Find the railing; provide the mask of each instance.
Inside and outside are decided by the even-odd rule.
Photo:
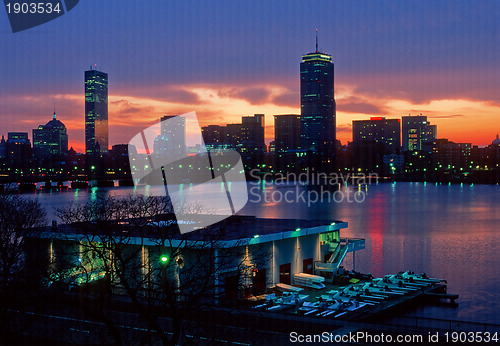
[[[339,269],[338,268],[344,259],[348,251],[348,246],[344,245],[340,245],[340,249],[341,248],[339,252],[335,258],[332,263],[334,263],[335,267],[335,269]]]
[[[315,271],[333,272],[338,270],[345,257],[348,252],[351,252],[361,250],[365,248],[365,239],[359,238],[342,238],[339,243],[334,243],[330,245],[330,249],[334,251],[326,263],[319,262],[315,262]]]
[[[327,263],[333,263],[334,258],[335,258],[340,251],[341,247],[339,243],[335,243],[334,242],[335,246],[330,246],[330,250],[332,253]],[[333,247],[333,252],[332,250]]]
[[[365,248],[365,239],[361,238],[344,238],[340,239],[341,243],[345,243],[346,244],[348,248],[348,252],[351,252],[361,250]]]
[[[327,272],[333,272],[334,264],[335,263],[327,263],[319,262],[315,262],[315,271],[318,272],[322,272],[320,271]]]
[[[329,246],[328,251],[333,253],[333,252],[337,251],[338,247],[339,249],[340,242],[329,242],[328,244]]]
[[[348,247],[345,245],[339,245],[336,250],[336,252],[332,254],[332,255],[327,263],[317,262],[315,264],[315,271],[319,271],[332,272],[337,271],[345,257],[348,251]]]

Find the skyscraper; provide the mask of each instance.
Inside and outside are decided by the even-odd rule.
[[[352,152],[352,163],[354,168],[363,170],[369,173],[387,173],[391,174],[396,172],[396,170],[401,168],[403,163],[403,157],[400,153],[401,132],[400,119],[387,119],[384,117],[371,117],[370,120],[355,120],[352,127],[353,141],[351,144]]]
[[[293,114],[274,115],[275,140],[274,141],[274,168],[275,172],[285,173],[299,173],[299,158],[303,153],[299,152],[301,131],[300,115]]]
[[[369,143],[382,144],[384,152],[394,154],[399,152],[401,144],[400,134],[401,132],[400,119],[387,119],[384,117],[371,117],[371,120],[354,120],[352,130],[353,138],[353,142],[357,143],[362,142]]]
[[[33,149],[36,156],[66,155],[68,148],[68,137],[65,125],[60,121],[56,119],[56,113],[54,112],[52,120],[45,125],[41,125],[36,129],[33,130]]]
[[[230,142],[228,139],[227,130],[227,126],[215,125],[209,125],[202,128],[202,133],[205,145],[206,145],[207,149],[215,149],[222,148],[230,146]]]
[[[160,155],[167,156],[173,160],[174,158],[179,159],[186,155],[186,118],[181,116],[171,115],[168,115],[161,117],[161,131],[160,135],[155,138],[153,150],[155,154]]]
[[[108,153],[108,74],[97,70],[92,69],[85,72],[85,150],[87,154],[100,152],[101,153]]]
[[[18,169],[22,169],[27,167],[29,161],[32,157],[31,143],[28,137],[28,133],[24,132],[8,132],[8,139],[5,143],[5,151],[6,161],[9,167]]]
[[[332,56],[318,51],[318,42],[316,36],[316,51],[302,56],[302,61],[300,65],[301,114],[301,149],[310,151],[321,156],[321,164],[329,163],[333,163],[335,153],[336,131],[336,104],[334,98],[334,65],[332,62]]]
[[[414,151],[423,150],[427,147],[432,148],[429,144],[435,141],[437,137],[437,125],[431,125],[427,120],[427,116],[402,116],[402,143],[403,151]],[[431,149],[427,151],[433,150]]]
[[[265,122],[265,114],[256,114],[253,116],[242,116],[241,132],[241,136],[243,143],[242,151],[253,152],[261,152],[266,151],[266,147],[264,134]]]
[[[291,150],[297,150],[300,145],[300,115],[294,114],[284,114],[280,115],[274,115],[275,141],[275,148],[276,152],[285,152]]]

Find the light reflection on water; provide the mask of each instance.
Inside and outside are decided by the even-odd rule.
[[[458,309],[439,306],[429,306],[415,311],[417,315],[495,323],[500,324],[500,243],[499,225],[500,221],[500,187],[484,185],[442,185],[419,183],[374,184],[368,187],[365,201],[361,203],[318,203],[308,206],[302,202],[295,205],[278,205],[255,203],[247,206],[244,212],[261,216],[309,218],[330,218],[349,222],[349,228],[343,232],[344,237],[366,237],[366,249],[356,253],[356,270],[377,276],[409,270],[419,273],[425,272],[430,276],[447,279],[449,292],[460,294]],[[346,268],[352,268],[352,255],[345,262]]]
[[[307,204],[299,199],[290,204],[272,197],[291,191],[296,194],[307,188],[299,186],[248,183],[253,190],[247,206],[239,213],[263,217],[284,218],[329,219],[347,221],[350,227],[341,236],[366,238],[366,249],[356,253],[355,270],[379,276],[409,269],[418,273],[425,272],[431,277],[445,278],[448,282],[448,292],[460,294],[458,309],[439,306],[428,306],[415,311],[417,315],[484,322],[500,324],[500,258],[500,207],[500,186],[480,185],[443,185],[431,183],[383,183],[367,186],[341,186],[339,192],[365,197],[362,203],[344,200],[338,203],[332,200]],[[128,187],[121,188],[71,191],[67,193],[53,192],[39,193],[35,195],[47,209],[50,218],[54,217],[56,208],[66,207],[70,202],[85,202],[101,193],[119,196],[161,194],[161,188],[139,189]],[[353,262],[351,255],[345,261],[346,268],[352,268]],[[211,198],[208,192],[204,198]]]

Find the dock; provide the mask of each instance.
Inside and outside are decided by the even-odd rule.
[[[268,305],[264,303],[262,298],[257,300],[255,307],[240,313],[247,320],[257,320],[263,323],[262,328],[266,326],[272,326],[281,332],[288,330],[300,330],[306,333],[317,333],[327,331],[333,335],[354,334],[358,332],[376,334],[381,332],[395,335],[402,334],[428,336],[432,332],[434,336],[439,331],[441,340],[444,332],[459,330],[461,323],[455,321],[426,319],[425,317],[410,316],[406,315],[409,310],[420,305],[431,304],[437,301],[447,301],[456,307],[460,295],[447,293],[447,286],[445,280],[422,278],[411,273],[412,277],[396,275],[379,278],[374,278],[338,280],[338,285],[331,282],[325,282],[325,288],[319,289],[301,286],[300,299],[298,294],[287,293],[282,299],[278,293],[272,297],[272,304]],[[409,323],[399,322],[399,316],[404,316]],[[497,326],[479,326],[496,331]],[[446,327],[437,327],[438,323]],[[470,328],[478,328],[474,325]]]
[[[458,294],[448,294],[445,280],[398,276],[379,278],[345,281],[340,284],[334,284],[330,282],[325,282],[325,288],[320,289],[309,287],[301,286],[300,301],[296,301],[289,294],[286,299],[280,297],[281,293],[274,294],[271,302],[268,298],[267,302],[261,299],[254,307],[258,309],[275,313],[299,315],[310,317],[319,317],[323,319],[331,319],[347,321],[377,321],[382,316],[406,310],[410,307],[440,301],[448,301],[453,305],[457,305]]]

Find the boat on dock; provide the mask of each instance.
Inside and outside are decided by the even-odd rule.
[[[303,288],[290,285],[281,283],[277,283],[276,286],[277,289],[282,292],[300,292],[304,290]]]
[[[406,271],[408,272],[398,273],[398,275],[397,275],[410,282],[434,283],[438,283],[446,281],[442,279],[433,278],[429,278],[424,272],[420,276],[410,271]]]
[[[294,275],[294,285],[300,285],[300,287],[280,283],[276,284],[277,294],[266,295],[266,303],[254,307],[264,309],[268,311],[280,311],[284,313],[297,313],[302,315],[326,318],[357,320],[367,318],[375,318],[379,314],[414,301],[424,302],[428,300],[448,300],[453,303],[458,299],[458,295],[447,294],[445,280],[426,277],[422,275],[416,275],[410,272],[401,272],[395,275],[387,275],[382,278],[369,278],[358,280],[343,280],[341,285],[325,282],[323,278],[316,275],[301,273]],[[323,286],[328,288],[321,292]]]
[[[318,289],[322,289],[326,287],[324,283],[325,282],[325,278],[323,276],[315,275],[304,273],[299,273],[294,275],[294,284],[299,286]]]

